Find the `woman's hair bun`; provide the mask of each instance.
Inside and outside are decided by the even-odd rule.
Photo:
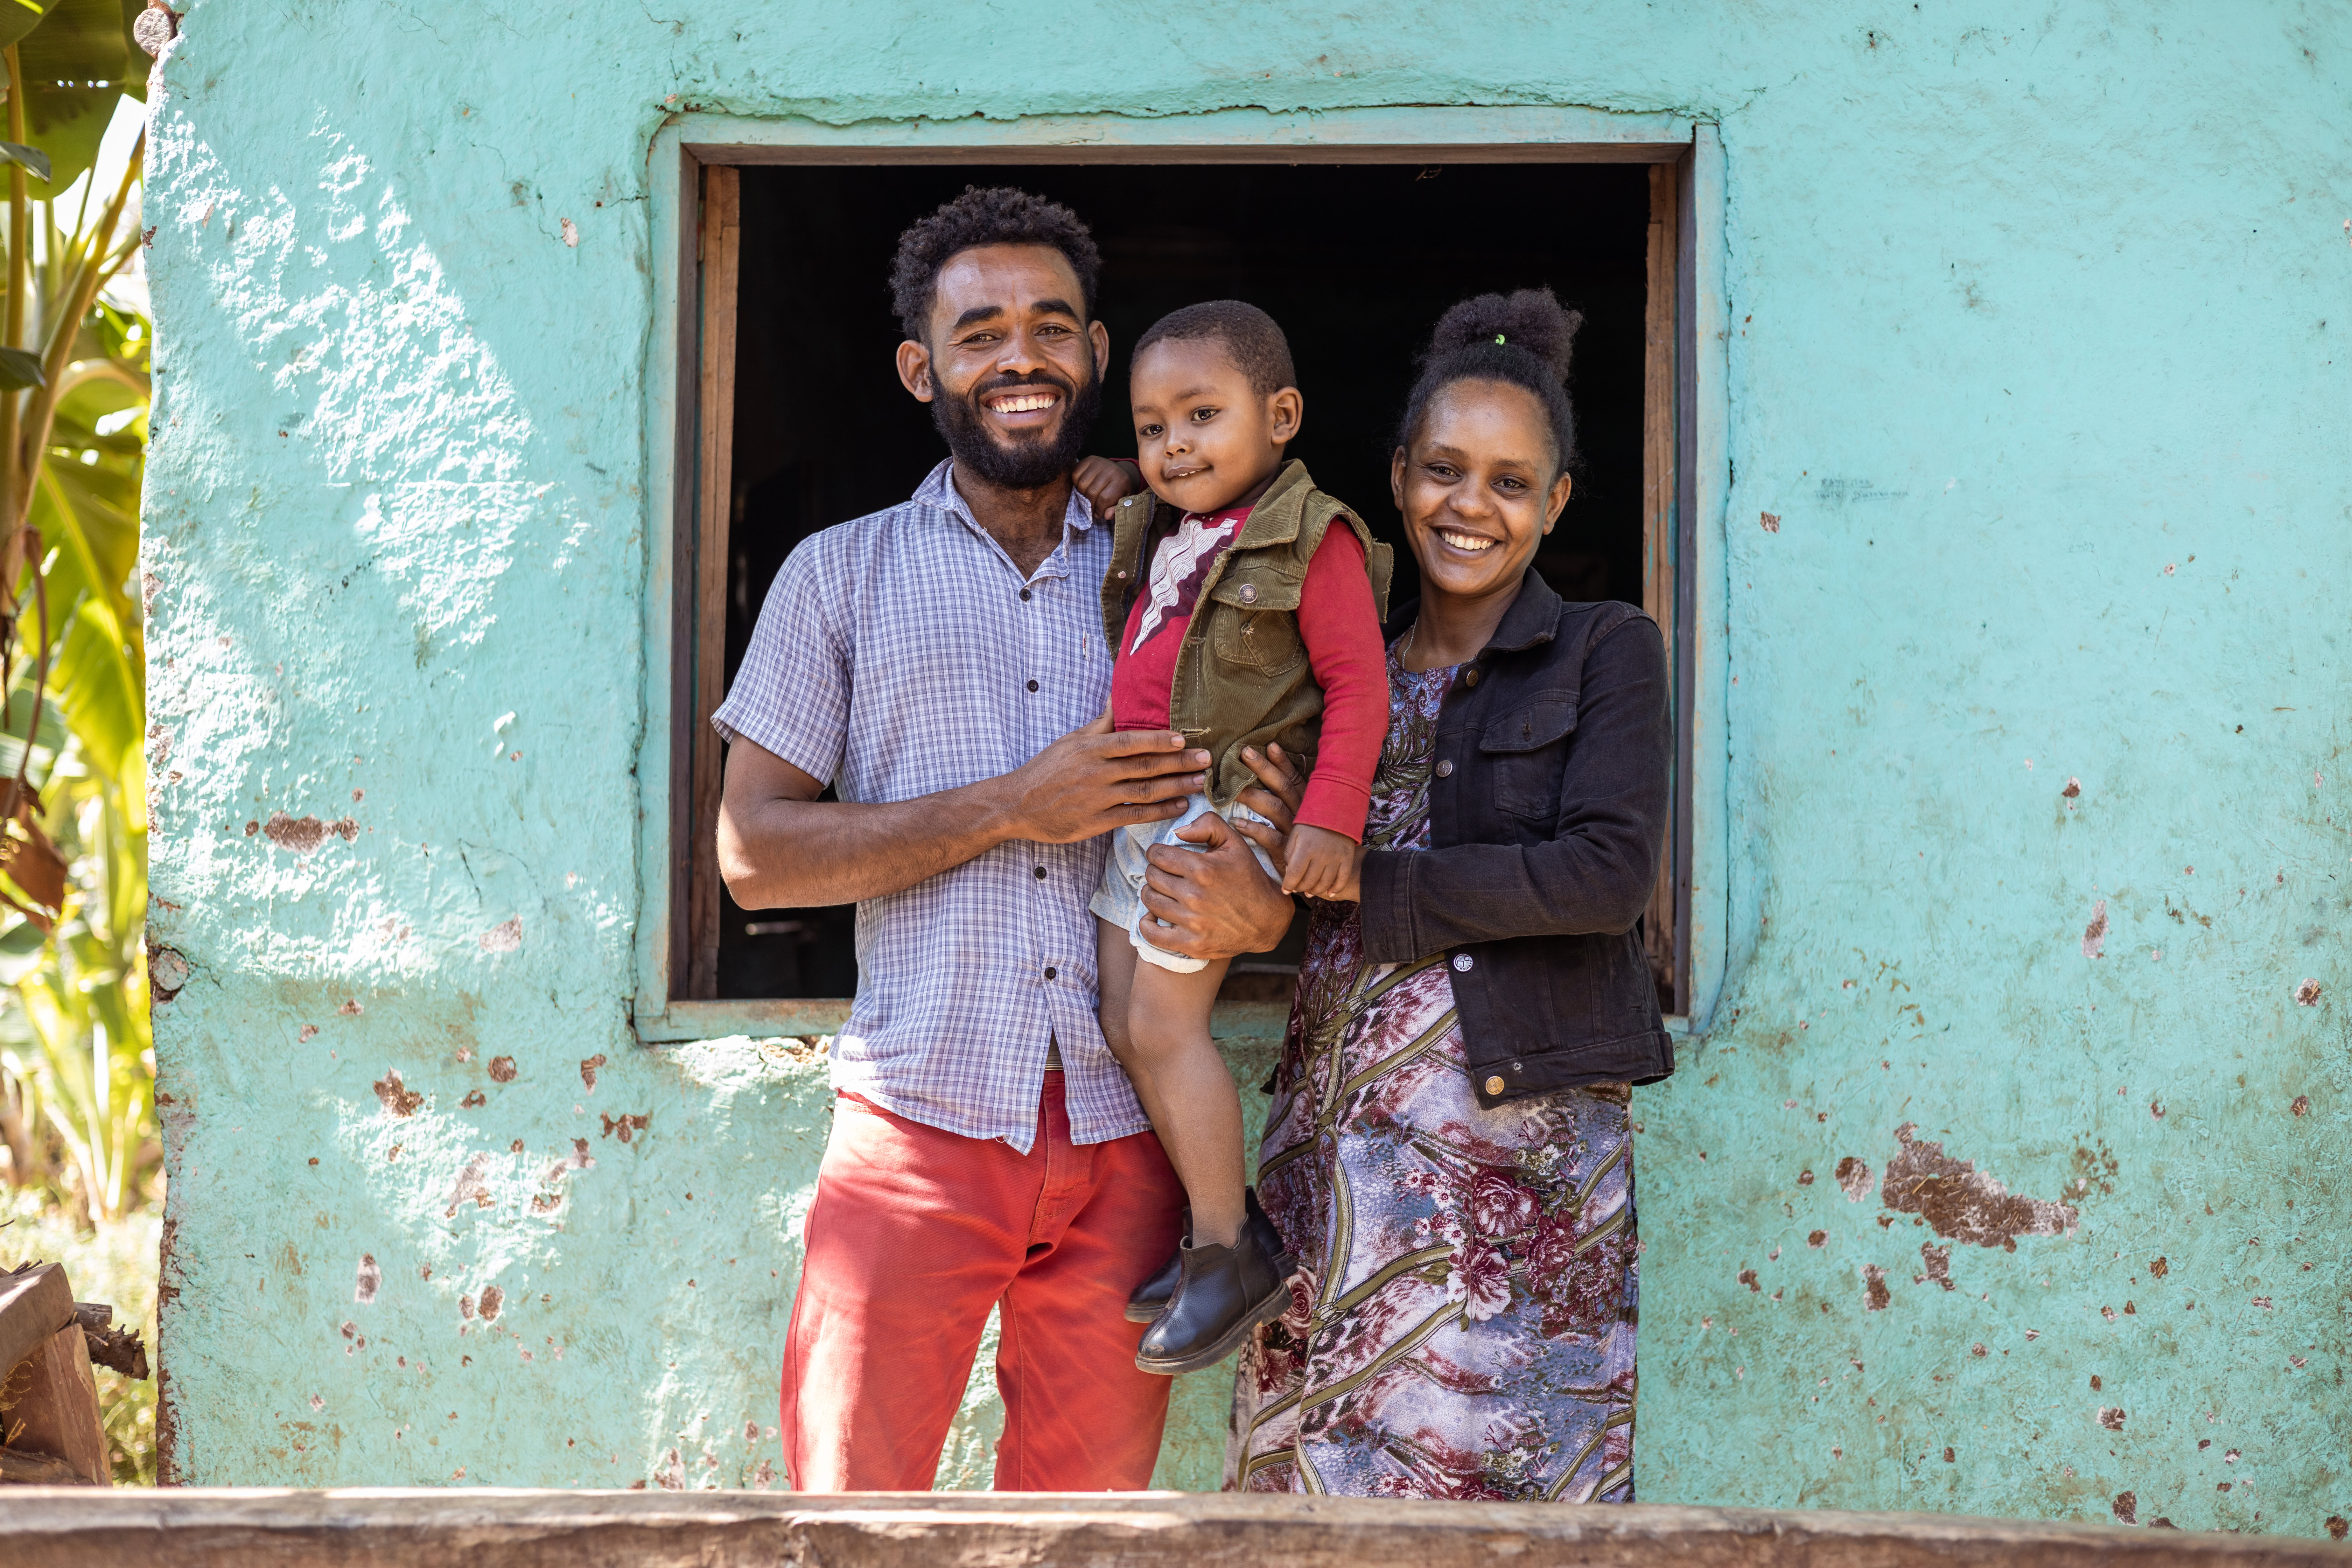
[[[1574,337],[1582,322],[1581,313],[1563,308],[1548,287],[1480,295],[1454,304],[1438,321],[1422,363],[1427,366],[1469,345],[1496,343],[1524,349],[1549,366],[1556,376],[1564,382],[1570,367]]]

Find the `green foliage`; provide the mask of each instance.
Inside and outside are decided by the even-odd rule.
[[[46,153],[53,168],[43,178],[30,184],[35,200],[51,200],[92,166],[101,140],[123,93],[142,96],[148,58],[129,40],[125,9],[120,0],[58,0],[46,7],[40,24],[23,38],[19,49],[31,142]],[[0,8],[21,8],[25,0],[0,0]]]
[[[55,0],[30,31],[6,15],[24,0],[0,0],[0,37],[13,93],[7,132],[28,146],[0,149],[0,193],[8,196],[0,359],[0,1156],[14,1187],[43,1194],[87,1224],[114,1224],[149,1202],[159,1169],[143,937],[146,909],[142,606],[134,589],[152,331],[144,321],[97,298],[103,284],[130,257],[136,235],[120,236],[137,158],[111,200],[54,204],[32,176],[45,158],[61,185],[87,171],[131,69],[121,0]],[[89,115],[66,112],[63,92],[103,97]]]
[[[112,200],[94,204],[86,190],[71,212],[57,198],[93,166],[102,136],[124,92],[143,98],[145,58],[128,39],[140,0],[0,0],[0,50],[10,96],[0,174],[8,226],[0,243],[0,1163],[14,1192],[0,1189],[0,1260],[60,1260],[79,1300],[106,1301],[154,1344],[160,1166],[143,939],[147,900],[142,605],[134,590],[152,328],[98,297],[137,240],[119,235],[140,163],[136,154]],[[95,1373],[117,1482],[154,1482],[156,1384],[100,1369]]]

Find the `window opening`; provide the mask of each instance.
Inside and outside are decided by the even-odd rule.
[[[1570,504],[1536,564],[1564,598],[1623,600],[1645,607],[1667,630],[1679,669],[1677,710],[1688,710],[1676,517],[1687,515],[1686,463],[1674,439],[1689,388],[1676,323],[1688,321],[1679,176],[1673,163],[1470,163],[705,166],[703,180],[696,536],[691,579],[691,811],[673,814],[688,838],[675,862],[687,875],[671,984],[680,998],[846,998],[856,986],[852,908],[743,911],[719,883],[713,842],[723,750],[705,721],[732,679],[770,584],[791,549],[822,528],[898,503],[945,454],[927,411],[898,386],[890,355],[899,335],[884,281],[899,231],[970,184],[1014,184],[1068,204],[1092,225],[1105,259],[1098,310],[1114,345],[1093,451],[1133,455],[1125,413],[1127,346],[1166,310],[1207,298],[1244,298],[1272,312],[1290,337],[1309,415],[1293,454],[1399,550],[1394,604],[1414,594],[1417,577],[1388,493],[1391,436],[1426,333],[1444,307],[1471,293],[1547,283],[1584,317],[1571,379],[1584,465]],[[1664,1008],[1687,1011],[1687,719],[1676,763],[1678,810],[1644,934]],[[1303,920],[1277,952],[1235,963],[1223,998],[1286,1002],[1303,941]]]

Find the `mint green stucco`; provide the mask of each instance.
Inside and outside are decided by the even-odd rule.
[[[633,1025],[654,947],[666,748],[670,395],[679,141],[968,144],[1659,138],[1699,142],[1699,1026],[1672,1082],[1636,1094],[1643,1274],[1638,1486],[1644,1500],[1931,1510],[2316,1533],[2352,1507],[2347,1353],[2352,861],[2347,688],[2352,419],[2352,14],[2331,5],[1366,4],[1349,8],[586,0],[565,7],[195,0],[164,73],[149,165],[159,393],[147,506],[155,940],[193,972],[155,1020],[172,1191],[163,1331],[173,1473],[202,1484],[763,1485],[775,1476],[774,1376],[827,1101],[821,1059],[743,1037],[642,1045]],[[1886,1169],[1931,1143],[2042,1208],[1952,1215],[1957,1177],[1887,1207]],[[1216,1484],[1224,1388],[1213,1372],[1182,1384],[1162,1480]],[[984,1486],[992,1415],[982,1373],[941,1481]],[[1922,1205],[1954,1226],[2023,1226],[2011,1251],[1914,1225]],[[1251,1083],[1271,1046],[1237,1018]]]

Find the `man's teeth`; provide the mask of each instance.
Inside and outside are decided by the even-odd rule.
[[[1491,547],[1495,541],[1439,529],[1440,538],[1454,548],[1472,552],[1482,552]]]
[[[1057,399],[1054,394],[1043,393],[1018,395],[995,401],[991,405],[993,410],[1001,414],[1013,414],[1040,410],[1052,407]]]

